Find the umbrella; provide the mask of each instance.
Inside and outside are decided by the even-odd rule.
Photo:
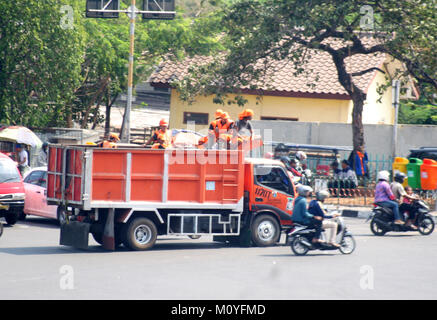
[[[0,128],[0,141],[7,141],[29,145],[33,147],[39,148],[42,146],[42,142],[34,132],[29,129],[25,127],[19,126],[10,126],[6,127]]]

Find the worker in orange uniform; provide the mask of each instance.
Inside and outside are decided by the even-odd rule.
[[[239,120],[235,122],[234,129],[232,133],[232,138],[231,143],[235,146],[240,146],[244,141],[248,141],[252,139],[253,135],[253,127],[249,120],[252,120],[254,113],[251,109],[244,109],[239,115]]]
[[[253,129],[252,125],[250,121],[253,118],[254,114],[253,110],[249,109],[244,109],[239,115],[239,119],[235,124],[235,131],[239,137],[252,137],[253,135]]]
[[[161,119],[159,125],[160,128],[157,130],[155,132],[152,136],[146,143],[146,145],[151,145],[149,144],[153,143],[152,149],[165,149],[170,147],[172,142],[172,139],[170,130],[168,130],[168,123],[165,119]]]
[[[223,112],[219,119],[212,123],[209,128],[208,143],[208,147],[211,148],[216,142],[220,144],[225,143],[223,142],[229,143],[232,137],[232,133],[234,128],[234,121],[232,120],[227,112]]]
[[[115,133],[111,133],[108,139],[106,139],[100,143],[99,142],[98,147],[109,148],[117,148],[117,147],[116,143],[120,141],[120,140],[119,136]]]

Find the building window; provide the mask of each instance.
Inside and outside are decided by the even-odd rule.
[[[208,117],[209,117],[208,113],[200,113],[188,112],[184,112],[184,119],[183,123],[186,124],[189,122],[195,122],[196,125],[207,125],[208,123]]]
[[[273,120],[290,121],[298,121],[298,118],[294,118],[280,117],[275,117],[263,116],[262,115],[261,120]]]

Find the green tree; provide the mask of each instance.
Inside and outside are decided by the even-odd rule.
[[[62,3],[55,0],[17,0],[17,1],[0,1],[0,122],[8,124],[20,124],[34,126],[56,125],[63,122],[65,112],[64,108],[65,102],[70,100],[80,80],[80,65],[82,61],[82,31],[80,27],[70,28],[69,13],[74,20],[74,11],[65,10],[61,11]]]
[[[422,98],[417,102],[406,102],[400,104],[399,115],[399,123],[404,124],[412,124],[433,125],[437,125],[437,106],[429,104],[426,98]]]
[[[178,86],[182,93],[182,98],[188,100],[200,94],[216,94],[215,102],[224,102],[228,93],[239,93],[238,88],[248,87],[258,89],[257,83],[265,76],[270,61],[288,59],[295,64],[296,73],[304,72],[303,66],[313,50],[319,50],[329,53],[336,67],[339,81],[353,101],[352,124],[354,149],[364,145],[364,134],[362,120],[363,105],[367,95],[357,85],[357,77],[376,70],[374,68],[352,72],[346,68],[346,60],[356,55],[368,55],[382,53],[389,53],[408,65],[408,73],[435,89],[435,59],[427,57],[427,50],[432,47],[426,40],[416,41],[411,37],[417,34],[418,29],[436,33],[435,20],[429,0],[417,0],[405,1],[385,0],[363,1],[341,0],[241,0],[224,7],[221,20],[224,31],[223,41],[226,47],[225,55],[220,56],[211,63],[193,70],[192,76],[183,80]],[[408,28],[397,28],[405,21],[411,24]],[[369,36],[375,41],[371,46],[367,44]],[[407,51],[408,43],[414,44],[413,50]],[[235,103],[244,104],[244,100],[239,97]],[[426,62],[416,59],[418,55]],[[427,24],[426,29],[418,27]],[[423,63],[429,63],[424,69]]]

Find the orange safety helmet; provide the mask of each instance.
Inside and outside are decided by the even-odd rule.
[[[222,117],[222,116],[224,112],[222,109],[217,109],[215,112],[215,118],[216,120]]]
[[[254,115],[254,113],[252,109],[247,109],[243,110],[240,114],[239,112],[239,119],[242,120],[247,117],[253,117]]]
[[[117,141],[120,141],[120,139],[118,135],[119,134],[113,133],[112,132],[109,136],[109,139],[113,139]]]
[[[163,126],[167,127],[168,126],[168,122],[164,119],[161,119],[159,123],[159,126]]]
[[[230,117],[228,113],[229,112],[223,112],[222,117],[221,115],[221,119],[226,119],[224,120],[230,119]]]

